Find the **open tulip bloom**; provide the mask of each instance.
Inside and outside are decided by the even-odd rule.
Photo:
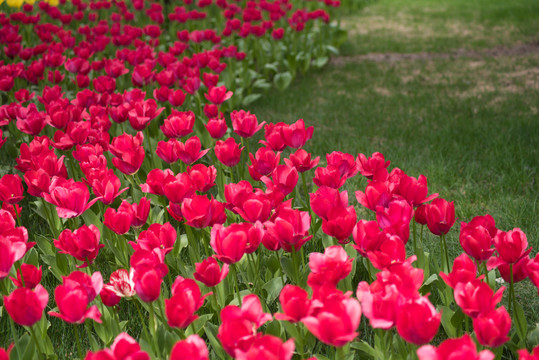
[[[406,174],[381,153],[316,153],[310,148],[315,129],[308,119],[272,123],[239,106],[255,101],[272,83],[282,91],[298,73],[324,64],[343,38],[335,18],[340,1],[264,1],[188,0],[175,4],[151,0],[115,1],[0,1],[0,44],[4,52],[0,64],[0,147],[14,165],[0,176],[0,294],[6,316],[0,318],[0,360],[35,354],[39,359],[75,356],[55,352],[76,346],[78,359],[197,359],[275,360],[372,358],[408,359],[415,351],[420,360],[465,359],[490,360],[497,356],[538,360],[539,349],[515,291],[526,280],[539,288],[539,256],[531,247],[524,228],[500,228],[488,213],[464,219],[454,231],[460,205],[430,190],[425,174]],[[441,250],[427,247],[436,238]]]

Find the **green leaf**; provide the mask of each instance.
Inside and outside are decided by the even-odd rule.
[[[352,343],[351,344],[351,348],[355,349],[361,352],[365,355],[366,355],[370,358],[374,358],[376,355],[376,350],[366,342],[362,340],[363,341],[356,341]]]
[[[516,322],[515,325],[520,339],[524,340],[526,339],[527,331],[527,324],[523,309],[521,305],[517,302],[515,300],[514,305],[514,314]]]
[[[451,323],[456,330],[458,334],[461,332],[457,330],[462,330],[463,326],[463,322],[465,318],[465,315],[460,307],[455,311],[455,312],[451,318]]]
[[[224,359],[226,358],[226,354],[223,349],[220,343],[217,339],[216,337],[217,333],[217,326],[211,323],[208,323],[204,326],[205,332],[209,340],[211,347],[215,352],[220,359]]]
[[[205,325],[213,316],[213,314],[206,314],[197,318],[193,323],[194,328],[196,333],[200,333],[200,331]],[[187,330],[189,330],[193,327],[189,327],[189,329]]]
[[[90,209],[88,209],[82,214],[82,218],[83,218],[86,225],[88,225],[92,224],[98,228],[101,234],[103,230],[103,225],[99,217]]]
[[[326,45],[325,47],[327,51],[335,55],[339,55],[339,50],[335,47],[331,45]]]
[[[268,296],[267,295],[266,301],[267,303],[271,303],[279,296],[282,289],[283,288],[282,279],[280,276],[276,276],[266,283],[263,287],[267,292]]]
[[[538,344],[539,346],[539,324],[538,322],[535,326],[535,328],[528,333],[527,338],[528,343],[530,344],[532,348],[535,348]]]
[[[270,88],[271,86],[271,84],[267,81],[264,79],[259,79],[255,81],[253,85],[254,88],[262,89],[266,90]]]
[[[281,256],[281,263],[283,270],[289,279],[293,279],[294,277],[294,267],[291,258],[283,256],[282,258]]]
[[[433,274],[424,282],[423,286],[427,286],[429,285],[438,279],[438,275],[437,274]]]
[[[442,314],[441,321],[443,327],[447,335],[452,338],[457,336],[455,327],[454,326],[451,321],[452,317],[453,317],[454,313],[449,307],[443,306],[442,305],[441,310]]]
[[[293,78],[291,73],[287,71],[287,72],[276,74],[273,80],[276,87],[281,91],[282,91],[289,87],[293,79]]]
[[[277,65],[279,65],[276,63],[268,63],[264,65],[264,69],[272,70],[276,73],[278,73],[278,69]]]
[[[314,60],[313,61],[312,63],[315,68],[320,69],[326,65],[329,61],[329,57],[325,56],[323,57],[321,57]]]
[[[251,94],[245,97],[242,102],[243,105],[246,106],[250,104],[259,99],[262,95],[263,94],[255,93],[253,94]]]

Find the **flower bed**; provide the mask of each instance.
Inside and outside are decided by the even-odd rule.
[[[539,255],[532,256],[525,234],[518,228],[503,232],[489,214],[461,223],[459,240],[465,253],[452,260],[448,255],[445,235],[455,226],[454,204],[429,193],[425,176],[410,177],[378,153],[369,156],[332,152],[321,167],[319,158],[306,151],[314,129],[301,119],[292,124],[267,124],[240,107],[257,99],[265,89],[285,89],[296,75],[324,65],[342,40],[342,32],[328,20],[334,2],[248,1],[244,2],[204,1],[179,5],[138,1],[127,4],[119,1],[24,4],[21,12],[3,5],[2,24],[3,64],[0,68],[0,147],[17,165],[0,179],[0,290],[3,294],[2,322],[11,327],[1,334],[7,345],[0,358],[54,358],[60,339],[50,338],[53,317],[73,335],[79,359],[205,359],[209,358],[265,359],[348,358],[490,359],[507,355],[531,360],[539,356],[535,337],[514,294],[515,284],[528,278],[539,286]],[[357,218],[356,204],[341,187],[358,174],[368,179],[368,185],[354,194],[360,206],[370,210],[370,220]],[[440,258],[422,244],[427,231],[440,237]],[[51,233],[29,234],[27,229],[38,216]],[[499,286],[498,274],[510,287]],[[505,292],[508,306],[500,305]]]

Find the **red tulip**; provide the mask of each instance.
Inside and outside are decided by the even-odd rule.
[[[256,223],[257,221],[264,222],[269,218],[272,208],[272,199],[267,195],[263,193],[259,192],[254,194],[252,193],[247,195],[244,199],[240,199],[244,201],[236,207],[232,209],[241,216],[244,220],[252,223]]]
[[[537,346],[533,349],[533,353],[531,354],[525,349],[519,350],[517,351],[519,355],[519,360],[538,360],[539,358],[539,346]]]
[[[518,227],[512,230],[507,232],[499,231],[494,238],[494,242],[496,249],[499,254],[501,259],[508,263],[513,263],[517,262],[520,257],[525,253],[528,243],[526,235]]]
[[[216,224],[223,224],[226,220],[227,217],[224,208],[224,204],[212,198],[210,199],[204,195],[194,195],[193,197],[184,199],[182,202],[181,211],[186,221],[187,225],[198,228],[203,228],[208,226],[212,226]]]
[[[281,292],[279,298],[280,303],[284,313],[276,313],[274,317],[278,320],[285,320],[295,324],[311,314],[314,310],[312,306],[312,300],[310,300],[307,291],[297,286],[291,285],[289,284],[284,287]]]
[[[250,138],[263,127],[266,122],[265,121],[259,124],[255,115],[247,111],[242,110],[236,111],[236,110],[231,113],[231,119],[234,131],[241,137],[246,138]]]
[[[447,202],[445,199],[437,198],[432,201],[426,208],[427,221],[427,225],[430,231],[434,234],[439,236],[448,233],[450,229],[455,223],[455,211],[453,202]]]
[[[42,271],[41,267],[37,268],[33,265],[29,264],[21,264],[20,269],[17,270],[17,278],[10,277],[16,287],[20,288],[24,288],[33,289],[40,283],[42,276]]]
[[[385,171],[387,174],[387,169],[391,161],[385,161],[384,155],[378,152],[374,152],[372,156],[368,158],[363,154],[360,153],[357,158],[358,167],[361,174],[367,178],[372,180],[375,174],[381,171]]]
[[[98,229],[95,225],[92,224],[89,226],[84,225],[73,232],[69,229],[64,230],[59,236],[58,240],[54,240],[54,244],[60,251],[60,253],[68,254],[74,257],[78,260],[84,262],[84,264],[77,267],[85,267],[92,263],[96,257],[100,248],[104,247],[104,245],[99,243],[100,237],[100,233]]]
[[[201,144],[200,140],[197,136],[193,136],[184,143],[179,142],[177,151],[178,153],[178,158],[186,164],[191,165],[192,164],[204,156],[210,149],[201,150]]]
[[[258,337],[251,343],[249,348],[245,351],[241,349],[236,350],[235,354],[235,358],[239,360],[275,359],[278,360],[291,360],[294,353],[295,346],[294,339],[290,339],[285,342],[278,337],[270,335],[265,335]]]
[[[56,209],[59,217],[64,218],[71,218],[79,216],[94,204],[100,198],[96,198],[88,202],[90,196],[88,188],[82,182],[76,182],[72,179],[68,180],[64,178],[55,176],[52,179],[49,189],[49,193],[43,193],[43,196],[46,201],[56,206]]]
[[[397,311],[397,322],[396,322],[398,334],[408,342],[418,345],[421,345],[430,342],[434,337],[438,331],[441,320],[441,313],[437,313],[435,308],[430,302],[427,297],[420,297],[410,301],[399,307]]]
[[[211,246],[216,253],[216,258],[227,264],[233,264],[239,261],[243,256],[247,247],[248,238],[244,228],[241,224],[233,224],[228,227],[224,227],[219,224],[217,224],[212,227],[211,234]]]
[[[170,115],[164,120],[164,124],[160,128],[165,136],[168,138],[176,138],[178,139],[192,133],[195,120],[195,116],[192,111],[182,112],[177,111],[173,110],[171,115]]]
[[[205,192],[215,186],[215,182],[217,175],[216,169],[213,165],[211,166],[207,166],[203,164],[198,164],[187,168],[187,172],[194,188],[197,190],[195,191]]]
[[[14,204],[20,202],[24,197],[23,192],[24,192],[21,178],[17,175],[9,174],[5,174],[0,179],[0,201],[5,202],[9,204]]]
[[[91,181],[91,186],[94,193],[99,199],[102,203],[106,205],[110,205],[116,198],[124,192],[128,190],[128,186],[120,191],[121,183],[120,179],[113,173],[115,172],[111,169],[108,169],[101,178],[96,178]]]
[[[414,215],[414,219],[418,224],[425,225],[427,224],[426,211],[428,205],[422,204],[416,208]]]
[[[347,243],[350,236],[357,222],[357,217],[355,209],[352,205],[348,207],[332,207],[327,214],[325,219],[322,220],[322,230],[328,235],[336,238],[341,243]]]
[[[151,251],[157,249],[163,253],[163,256],[171,251],[177,238],[177,231],[171,226],[169,222],[164,223],[166,224],[161,224],[157,223],[150,225],[148,229],[141,232],[138,237],[136,242],[129,242],[135,251],[142,249]]]
[[[438,197],[438,194],[433,194],[427,197],[428,191],[427,184],[427,180],[424,175],[420,175],[417,179],[410,176],[404,175],[400,180],[398,186],[397,193],[403,197],[411,206],[416,207],[423,203],[430,201]]]
[[[259,141],[264,145],[274,151],[281,151],[285,149],[287,145],[286,144],[281,131],[284,128],[289,126],[282,122],[280,122],[276,124],[271,123],[265,125],[265,141]]]
[[[215,117],[210,119],[209,120],[205,126],[211,137],[215,139],[219,139],[223,137],[225,134],[228,128],[225,119]]]
[[[161,284],[168,271],[168,267],[164,263],[163,254],[157,249],[151,251],[140,249],[133,253],[130,260],[130,264],[134,271],[133,280],[135,284],[135,290],[140,299],[145,302],[152,302],[158,299],[160,294]]]
[[[267,221],[263,224],[266,228],[267,236],[274,238],[276,242],[278,242],[281,248],[288,252],[292,252],[292,247],[294,247],[295,251],[299,251],[304,244],[312,238],[309,234],[311,219],[308,212],[301,211],[287,207],[279,209],[272,221]]]
[[[352,263],[353,259],[348,257],[347,253],[341,246],[335,245],[325,249],[324,254],[314,252],[309,255],[309,267],[311,271],[308,277],[307,283],[314,290],[325,284],[329,284],[334,287],[342,280],[348,276],[352,269]]]
[[[364,281],[359,283],[356,293],[357,297],[361,304],[364,316],[369,319],[370,325],[374,328],[390,329],[395,325],[397,314],[397,307],[401,299],[397,286],[394,284],[384,284],[377,280],[370,285]]]
[[[340,293],[335,293],[323,300],[323,305],[314,312],[313,315],[307,317],[302,320],[303,323],[312,334],[321,341],[326,344],[337,347],[342,347],[359,335],[356,331],[360,322],[362,312],[361,307],[358,301]]]
[[[484,216],[475,216],[469,224],[462,222],[461,224],[460,235],[459,237],[460,243],[466,253],[479,261],[484,261],[490,258],[494,251],[492,247],[497,230],[495,226],[494,219],[488,214]]]
[[[217,141],[215,145],[214,150],[216,156],[221,163],[228,167],[232,167],[238,164],[240,160],[242,148],[235,141],[231,136],[225,141]]]
[[[348,208],[348,196],[347,191],[340,192],[336,189],[331,188],[324,186],[319,188],[316,192],[310,194],[310,202],[313,212],[317,215],[323,219],[328,219],[328,214],[332,208],[337,207]]]
[[[229,265],[224,263],[221,270],[217,261],[214,257],[210,257],[199,263],[195,263],[195,271],[193,275],[195,279],[201,282],[208,287],[213,287],[219,284],[227,275],[229,271]]]
[[[187,337],[187,339],[178,341],[173,347],[170,356],[170,360],[209,360],[209,353],[205,341],[196,334]]]
[[[291,167],[295,167],[298,172],[302,173],[312,169],[318,165],[320,158],[321,157],[317,157],[311,160],[311,154],[302,149],[298,149],[295,153],[291,154],[287,160],[285,157],[284,161],[287,165]]]
[[[353,156],[349,154],[336,151],[326,155],[327,164],[329,168],[338,170],[339,174],[344,178],[348,179],[353,177],[359,172],[359,168]]]
[[[140,185],[142,192],[154,194],[159,195],[164,195],[164,189],[165,179],[170,175],[174,176],[172,170],[168,169],[163,170],[159,169],[152,169],[148,174],[146,179],[146,183]]]
[[[475,318],[483,312],[487,312],[494,309],[501,300],[505,287],[501,287],[495,294],[488,284],[478,279],[465,283],[457,283],[454,289],[454,297],[458,306],[462,308],[463,312],[470,317]]]
[[[178,276],[172,286],[172,297],[165,300],[165,308],[167,319],[169,326],[184,329],[199,317],[195,313],[203,304],[205,299],[209,294],[202,296],[199,288],[196,282],[191,279],[185,279],[180,276]]]
[[[538,253],[533,260],[530,260],[527,265],[526,272],[528,275],[532,283],[539,289],[539,253]]]
[[[15,323],[25,326],[31,327],[42,318],[43,312],[48,302],[49,296],[47,290],[40,285],[37,285],[34,290],[27,288],[20,288],[16,289],[8,296],[4,296],[4,304],[5,308]]]
[[[299,119],[296,123],[286,126],[281,127],[281,134],[282,138],[287,146],[294,148],[300,148],[304,146],[307,141],[311,139],[314,131],[314,127],[310,127],[306,129],[303,119]]]
[[[144,137],[143,132],[138,132],[136,136],[134,137],[128,134],[124,134],[113,139],[111,144],[109,147],[110,152],[116,157],[112,159],[113,164],[123,173],[129,175],[135,174],[140,168],[144,159],[145,153],[142,144]]]
[[[357,200],[360,204],[373,211],[375,211],[379,206],[384,208],[388,206],[389,202],[393,199],[393,193],[394,189],[392,184],[387,181],[383,182],[375,181],[371,181],[367,186],[364,192],[358,190],[355,194]]]
[[[382,206],[376,208],[376,213],[377,221],[381,229],[385,232],[392,235],[398,235],[405,244],[407,243],[409,239],[410,221],[412,217],[413,209],[406,201],[394,199],[390,202],[386,208],[380,207]]]
[[[101,324],[101,314],[95,305],[87,308],[89,304],[101,291],[103,284],[102,278],[100,272],[95,272],[91,277],[88,275],[79,271],[75,271],[67,277],[63,277],[63,284],[56,287],[55,292],[55,299],[60,313],[53,312],[49,312],[49,315],[59,317],[65,321],[71,323],[83,323],[88,317]]]
[[[401,263],[405,261],[406,256],[406,252],[404,243],[400,237],[396,235],[391,235],[384,232],[377,249],[366,253],[373,266],[378,269],[384,269],[396,263]]]
[[[454,339],[448,339],[441,343],[437,348],[431,345],[427,345],[423,346],[417,350],[417,354],[420,360],[445,360],[458,359],[481,360],[494,360],[495,356],[490,350],[483,350],[478,353],[475,343],[468,333],[460,338]]]
[[[14,263],[20,259],[24,256],[27,250],[27,245],[23,242],[13,242],[8,238],[0,234],[0,280],[8,276]]]
[[[144,197],[140,199],[139,203],[133,203],[131,206],[133,213],[133,218],[131,226],[138,228],[142,226],[146,223],[149,214],[150,208],[151,200]],[[121,207],[124,204],[122,203]]]
[[[355,226],[352,232],[353,240],[354,238],[355,245],[352,245],[362,256],[367,257],[367,253],[377,250],[379,247],[380,243],[384,240],[387,235],[382,233],[376,221],[368,221],[361,219]]]
[[[270,175],[278,165],[280,160],[280,153],[275,153],[270,149],[262,147],[258,149],[255,155],[250,153],[249,155],[252,165],[248,168],[250,176],[256,181],[260,181],[262,176],[270,176]]]
[[[115,339],[110,349],[101,350],[96,352],[88,352],[84,360],[125,360],[129,359],[138,360],[150,360],[150,356],[146,352],[142,351],[139,344],[130,336],[126,333],[120,333]]]
[[[218,86],[220,87],[212,86],[214,87],[210,87],[207,94],[204,94],[207,100],[214,104],[219,105],[220,105],[225,101],[231,98],[233,94],[232,90],[228,92],[225,86]]]
[[[134,218],[133,211],[131,206],[126,200],[122,200],[122,205],[116,210],[112,208],[107,208],[104,214],[104,225],[117,234],[122,235],[128,232],[130,228]]]
[[[322,167],[318,167],[315,171],[315,176],[312,181],[319,187],[326,186],[331,188],[338,189],[344,185],[347,179],[346,176],[342,176],[338,168],[328,166],[327,168]]]
[[[485,311],[473,320],[473,326],[478,342],[482,345],[494,348],[501,346],[511,338],[507,336],[511,328],[511,317],[505,308],[503,306],[495,310]]]
[[[477,267],[473,261],[465,254],[462,254],[454,260],[453,267],[451,273],[447,274],[442,272],[438,275],[445,281],[447,285],[454,289],[460,283],[467,283],[476,279],[477,273]]]

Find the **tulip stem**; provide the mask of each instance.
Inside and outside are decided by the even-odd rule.
[[[77,350],[78,356],[81,360],[83,358],[82,349],[78,329],[78,324],[74,324],[74,330],[77,346]]]
[[[304,172],[301,172],[301,176],[304,190],[305,196],[305,203],[307,204],[309,212],[312,221],[312,210],[311,208],[309,195],[306,181]]]
[[[40,345],[35,334],[35,332],[32,325],[31,327],[30,325],[29,330],[35,344],[37,349],[38,357],[40,360],[42,357],[43,353],[41,349]]]
[[[275,251],[275,255],[278,263],[280,272],[281,274],[282,285],[284,288],[285,284],[284,273],[283,269],[278,253],[278,251]]]
[[[514,295],[514,284],[513,269],[513,265],[511,262],[510,267],[510,280],[509,299],[509,303],[508,305],[509,309],[509,313],[512,315],[514,315],[514,308],[513,310],[514,304],[513,305]]]
[[[416,223],[414,219],[412,219],[412,223],[413,241],[413,253],[417,255],[417,251],[416,236]]]
[[[154,343],[150,340],[152,340],[149,335],[145,320],[140,309],[140,306],[137,300],[135,300],[134,303],[140,318],[141,324],[142,322],[143,330],[144,334],[148,342]]]
[[[300,284],[299,265],[297,259],[297,255],[294,244],[291,247],[291,252],[294,270],[295,279],[296,283],[297,286],[301,286]]]
[[[236,292],[238,300],[238,305],[241,307],[242,304],[240,291],[239,288],[239,278],[237,274],[236,265],[237,264],[231,264],[231,267],[233,280],[235,284]]]
[[[305,358],[303,340],[303,332],[299,322],[295,324],[296,325],[298,336],[296,340],[297,341],[298,349],[298,354],[300,355],[300,359],[304,359]]]
[[[446,241],[446,237],[445,233],[442,237],[443,242],[444,244],[445,254],[447,269],[448,274],[450,270],[450,263],[449,258],[447,245]]]
[[[341,346],[336,348],[337,352],[337,359],[340,360],[344,360],[345,358],[344,347]]]

